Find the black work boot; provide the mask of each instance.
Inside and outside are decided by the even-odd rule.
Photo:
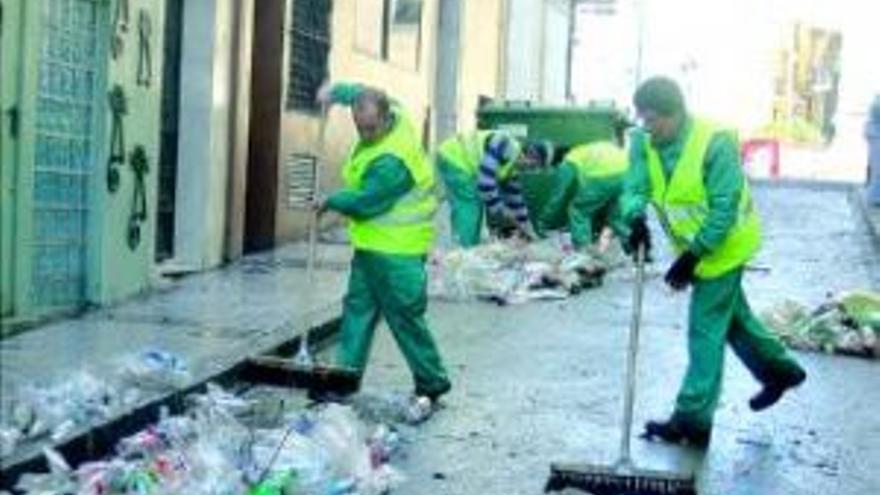
[[[780,375],[764,383],[762,389],[749,400],[749,405],[752,410],[757,412],[768,408],[778,402],[782,396],[788,389],[796,387],[802,383],[806,378],[806,373],[801,368],[784,375]]]
[[[645,425],[645,429],[640,438],[651,440],[657,438],[668,443],[693,446],[702,449],[707,448],[711,437],[711,430],[694,426],[684,421],[673,418],[666,421],[648,421]]]

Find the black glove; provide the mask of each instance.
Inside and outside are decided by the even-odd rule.
[[[645,255],[645,259],[648,260],[651,249],[651,240],[650,231],[647,225],[647,221],[645,215],[639,215],[630,222],[630,234],[627,243],[628,251],[635,257],[640,246],[644,246]]]
[[[531,242],[535,240],[539,235],[532,229],[530,225],[522,225],[518,225],[515,232],[515,236],[522,240],[527,242]]]
[[[667,272],[664,278],[667,284],[677,291],[685,288],[695,280],[694,274],[696,266],[700,259],[690,251],[685,251],[676,259]]]

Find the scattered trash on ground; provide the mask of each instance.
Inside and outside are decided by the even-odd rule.
[[[428,419],[440,405],[432,402],[429,397],[421,397],[393,392],[377,393],[362,392],[352,396],[351,405],[361,417],[368,421],[393,425],[416,425]]]
[[[812,310],[794,301],[783,301],[764,313],[762,318],[768,326],[777,333],[788,346],[797,349],[851,355],[872,358],[880,358],[880,294],[869,291],[859,290],[836,295],[829,295],[828,300]]]
[[[121,365],[122,377],[128,384],[147,390],[173,390],[181,387],[190,381],[191,377],[185,361],[172,353],[159,349],[148,349],[137,354],[126,357]]]
[[[622,264],[624,259],[619,250],[612,249],[587,251],[574,251],[566,234],[561,234],[530,243],[513,240],[497,241],[467,249],[458,248],[434,253],[429,261],[429,295],[433,298],[454,301],[483,300],[503,305],[524,303],[531,300],[548,299],[563,299],[587,289],[598,287],[607,271]]]
[[[191,405],[186,414],[173,416],[164,415],[159,422],[119,442],[114,457],[85,463],[72,470],[57,451],[44,450],[50,469],[48,473],[27,473],[20,478],[16,488],[27,495],[71,493],[82,495],[188,494],[209,495],[377,495],[386,493],[404,478],[389,463],[401,444],[399,435],[391,426],[363,421],[352,407],[332,403],[307,409],[288,405],[289,390],[279,389],[262,393],[253,398],[237,397],[215,385],[209,385],[208,393],[191,397]],[[273,410],[268,417],[260,417],[259,410]],[[255,426],[255,420],[262,421],[261,426]]]
[[[49,438],[56,443],[85,428],[99,424],[130,410],[144,400],[151,392],[176,390],[189,382],[190,377],[185,360],[165,350],[152,348],[122,358],[116,368],[99,375],[83,370],[56,383],[34,383],[23,386],[14,393],[14,399],[3,402],[4,409],[0,423],[0,457],[10,456],[20,444],[30,441],[39,441]]]

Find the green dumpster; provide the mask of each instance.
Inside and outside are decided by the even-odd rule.
[[[593,105],[585,106],[552,106],[534,105],[528,102],[492,102],[477,110],[477,128],[482,129],[497,129],[504,130],[521,139],[528,140],[543,139],[550,140],[557,147],[556,160],[560,160],[567,150],[574,146],[600,140],[612,140],[620,142],[621,132],[626,126],[627,120],[624,114],[614,107]],[[550,171],[520,173],[523,192],[533,224],[547,202],[554,183],[554,173]],[[566,224],[565,211],[558,211],[554,216],[548,227],[552,228],[563,228]]]

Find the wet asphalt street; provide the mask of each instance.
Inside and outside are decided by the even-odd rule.
[[[622,372],[633,277],[627,268],[610,275],[603,287],[562,302],[545,302],[501,308],[483,303],[456,304],[433,302],[430,311],[431,321],[454,381],[454,391],[445,398],[445,409],[413,432],[404,458],[396,463],[408,479],[395,493],[407,495],[438,494],[541,494],[551,460],[610,464],[616,457],[622,396]],[[712,443],[706,453],[633,439],[633,456],[641,467],[696,473],[701,495],[771,494],[776,495],[814,494],[859,495],[880,493],[880,361],[806,353],[795,353],[810,375],[806,383],[769,410],[758,414],[750,412],[746,402],[759,386],[729,351],[722,400],[717,413]],[[822,302],[827,293],[860,287],[878,287],[878,253],[846,188],[764,185],[755,192],[764,223],[765,245],[754,265],[761,269],[746,274],[746,289],[754,309],[761,311],[788,297],[810,306]],[[637,432],[645,420],[668,415],[685,366],[685,327],[687,295],[669,292],[658,277],[670,259],[662,247],[646,289],[635,418]],[[411,380],[388,332],[379,331],[364,386],[368,390],[409,390]]]
[[[551,461],[613,463],[619,440],[624,352],[631,305],[632,273],[624,268],[609,276],[602,287],[567,300],[501,308],[485,303],[431,303],[430,320],[455,384],[435,418],[403,435],[410,441],[394,464],[408,479],[393,493],[405,495],[541,494]],[[0,399],[7,400],[17,383],[62,376],[81,367],[101,371],[124,353],[155,345],[185,357],[196,382],[241,360],[244,355],[271,348],[303,328],[339,313],[338,300],[344,290],[349,249],[344,246],[322,246],[319,285],[307,288],[302,270],[303,246],[294,246],[244,260],[228,268],[196,276],[145,298],[3,340],[0,350]],[[809,375],[808,381],[770,410],[754,415],[746,401],[759,388],[735,357],[728,353],[725,388],[716,418],[714,437],[706,453],[633,439],[633,455],[639,466],[697,474],[701,495],[880,494],[880,361],[797,352]],[[789,298],[811,307],[823,301],[827,293],[862,287],[880,288],[880,254],[848,187],[759,186],[755,194],[764,220],[765,246],[745,279],[752,306],[759,311]],[[659,277],[669,262],[669,252],[660,246],[646,291],[635,420],[637,432],[645,420],[668,415],[685,366],[685,327],[687,295],[669,292]],[[410,377],[388,331],[379,331],[365,382],[366,392],[410,391]]]

